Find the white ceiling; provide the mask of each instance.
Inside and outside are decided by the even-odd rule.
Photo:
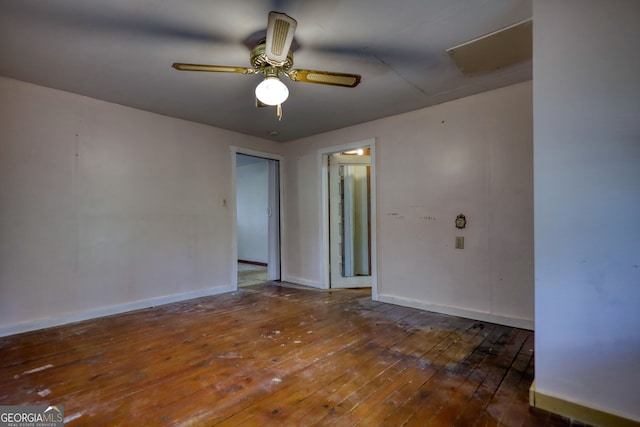
[[[166,115],[185,119],[277,141],[287,141],[436,104],[530,79],[532,75],[531,60],[503,70],[471,77],[463,76],[444,50],[531,17],[531,0],[325,0],[321,1],[211,0],[0,0],[0,75]],[[362,82],[354,89],[293,82],[283,77],[291,96],[283,105],[284,117],[278,122],[274,107],[255,108],[254,89],[261,79],[258,75],[175,71],[170,65],[174,62],[199,63],[249,67],[249,51],[244,43],[252,34],[265,29],[269,10],[285,12],[298,21],[293,67],[362,74]]]

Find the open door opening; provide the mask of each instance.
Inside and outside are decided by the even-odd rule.
[[[372,251],[371,238],[372,234],[371,195],[371,159],[369,146],[357,149],[327,154],[325,158],[328,172],[328,203],[329,253],[329,284],[331,288],[372,287]]]
[[[238,153],[236,153],[236,211],[237,261],[237,280],[238,286],[248,286],[280,279],[280,199],[279,160]]]

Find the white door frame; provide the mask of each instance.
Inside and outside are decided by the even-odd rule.
[[[320,264],[322,266],[321,275],[321,283],[324,289],[330,289],[330,258],[328,197],[329,199],[328,168],[325,158],[330,154],[352,150],[365,147],[370,147],[371,199],[371,277],[372,300],[378,300],[377,275],[377,225],[376,217],[377,213],[376,190],[377,173],[376,168],[376,142],[375,138],[363,140],[342,145],[323,148],[318,151],[318,159],[320,175],[319,180],[321,185],[320,198],[321,213],[320,217],[321,239]]]
[[[237,224],[237,210],[236,189],[237,171],[236,162],[237,154],[243,154],[266,159],[278,161],[278,175],[277,180],[279,196],[279,225],[269,220],[269,263],[279,265],[278,274],[280,277],[281,271],[285,271],[281,254],[284,252],[285,239],[283,235],[286,229],[281,225],[285,223],[284,219],[283,173],[283,157],[272,153],[263,152],[241,147],[230,146],[231,174],[231,193],[229,197],[229,207],[233,213],[232,218],[232,241],[231,243],[232,257],[231,273],[232,271],[231,285],[234,290],[238,290],[238,247]],[[277,246],[271,236],[277,236],[279,241]],[[273,275],[273,265],[269,272]],[[276,254],[273,250],[279,247]],[[270,192],[272,182],[270,182]]]

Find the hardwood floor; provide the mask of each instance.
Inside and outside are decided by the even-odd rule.
[[[570,426],[570,421],[528,407],[528,389],[533,378],[533,332],[370,301],[369,290],[318,291],[263,283],[234,293],[197,299],[23,334],[0,338],[0,405],[64,405],[66,426],[148,425],[285,426],[339,425],[389,426]]]

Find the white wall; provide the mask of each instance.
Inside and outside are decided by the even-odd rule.
[[[640,55],[640,3],[634,0],[606,2],[598,0],[562,0],[533,2],[534,17],[535,193],[536,390],[542,393],[640,421],[640,222]]]
[[[533,253],[532,82],[519,84],[437,106],[287,143],[286,195],[288,280],[321,286],[322,280],[320,220],[320,193],[318,149],[376,137],[377,183],[378,290],[381,300],[475,318],[528,327],[533,327]],[[469,223],[465,230],[457,230],[453,223],[459,213],[465,214]],[[465,250],[454,250],[455,236],[465,236]]]
[[[286,224],[283,233],[283,277],[306,284],[322,282],[318,149],[376,137],[377,141],[378,201],[378,291],[382,300],[503,323],[530,326],[533,318],[531,115],[531,86],[530,82],[286,144],[279,144],[3,78],[0,82],[0,126],[4,135],[0,143],[0,233],[0,333],[4,334],[197,295],[228,290],[233,272],[230,145],[287,155],[284,182]],[[454,228],[456,214],[465,213],[470,223],[465,231]],[[465,235],[466,249],[453,250],[454,237]]]
[[[238,154],[236,174],[237,233],[238,255],[239,260],[268,263],[268,243],[269,219],[268,215],[269,199],[269,160]]]
[[[0,77],[0,336],[26,330],[139,307],[231,289],[233,269],[232,236],[233,213],[229,201],[232,196],[230,145],[241,146],[275,153],[282,145],[259,139]]]

